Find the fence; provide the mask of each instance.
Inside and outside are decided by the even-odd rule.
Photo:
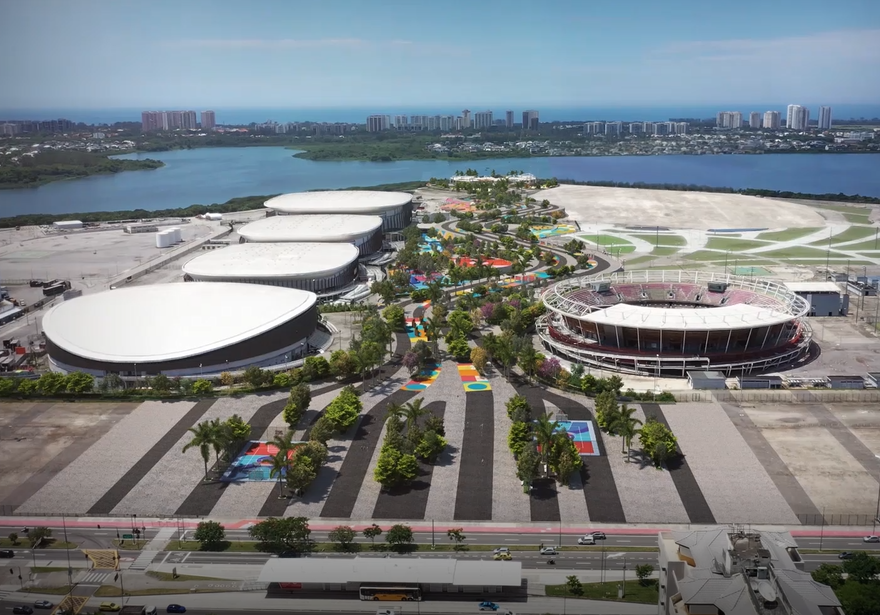
[[[677,402],[760,402],[783,403],[857,403],[880,402],[880,390],[875,389],[855,390],[837,390],[817,389],[803,390],[791,389],[765,390],[692,390],[672,391]]]
[[[802,525],[813,526],[821,526],[825,525],[832,526],[868,526],[874,524],[875,518],[875,514],[825,514],[823,520],[823,514],[798,514],[797,518]]]

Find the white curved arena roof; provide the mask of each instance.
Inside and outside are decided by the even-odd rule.
[[[128,363],[146,363],[181,359],[202,354],[239,343],[271,330],[307,312],[316,302],[316,295],[310,292],[280,287],[232,283],[171,283],[130,287],[84,296],[61,303],[47,312],[42,321],[45,334],[57,346],[77,356],[97,361]]]
[[[610,307],[592,312],[579,317],[580,320],[615,326],[647,329],[699,331],[741,329],[779,324],[792,320],[792,314],[746,304],[737,304],[703,309],[683,308],[663,308],[630,304],[617,304]]]
[[[302,215],[272,216],[249,223],[239,229],[237,234],[252,242],[351,242],[371,235],[382,227],[382,217],[371,215],[339,214],[318,214],[316,215]]]
[[[327,191],[292,193],[276,196],[266,201],[265,206],[280,212],[298,214],[324,214],[331,213],[376,214],[391,211],[409,203],[413,199],[412,194],[401,192],[365,191]]]
[[[337,273],[357,260],[360,251],[350,243],[243,243],[207,252],[185,263],[182,271],[196,278],[241,278],[260,279],[319,278]]]

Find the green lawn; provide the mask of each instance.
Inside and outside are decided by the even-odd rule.
[[[844,213],[843,216],[847,221],[856,224],[862,224],[867,225],[871,223],[870,219],[868,215]]]
[[[839,247],[839,249],[849,251],[878,250],[880,250],[880,238],[876,241],[872,238],[870,240]],[[824,245],[827,245],[827,239]]]
[[[186,586],[181,586],[177,587],[160,587],[144,589],[130,590],[125,590],[125,596],[137,596],[168,595],[198,593],[213,593],[238,592],[237,588],[193,588]],[[99,588],[93,595],[97,597],[120,598],[120,590],[117,586],[105,585]],[[228,581],[231,583],[237,583],[234,581]]]
[[[782,248],[767,252],[762,252],[760,256],[769,258],[780,259],[787,259],[808,258],[813,257],[820,258],[826,256],[826,250],[822,249],[805,246],[790,246],[792,247]],[[840,257],[845,255],[832,251],[830,257]]]
[[[762,242],[754,240],[740,239],[734,239],[723,237],[710,237],[705,247],[711,249],[734,252],[738,252],[755,248],[763,247],[769,245],[768,242]]]
[[[641,269],[654,270],[678,270],[687,271],[704,267],[706,265],[702,263],[686,263],[679,265],[659,265],[648,267],[644,267]]]
[[[790,241],[816,232],[821,230],[821,228],[790,228],[779,231],[772,231],[761,233],[757,236],[757,239],[771,241],[775,241],[779,242],[784,241]]]
[[[827,261],[828,264],[837,265],[864,266],[874,265],[875,263],[871,261],[837,259],[833,258]],[[787,262],[797,265],[821,266],[825,265],[826,261],[822,259],[800,260],[802,259],[791,259]]]
[[[629,234],[630,237],[642,240],[652,244],[652,245],[669,246],[675,246],[680,247],[684,246],[688,243],[685,238],[679,235],[665,235],[661,233],[659,236],[659,244],[658,241],[658,236],[655,234]]]
[[[53,587],[46,587],[42,586],[34,587],[26,587],[19,591],[34,593],[57,595],[65,595],[71,592],[74,586],[68,586]]]
[[[831,237],[831,241],[832,245],[849,241],[853,241],[875,235],[876,227],[866,226],[852,226],[842,232]],[[812,242],[808,245],[819,246],[827,246],[830,239],[826,238]]]
[[[849,205],[840,205],[828,203],[817,203],[810,206],[821,209],[825,209],[842,213],[849,213],[867,216],[870,210],[864,207],[853,206]]]
[[[626,259],[626,266],[644,263],[649,262],[655,260],[655,256],[651,255],[641,255],[643,256],[638,256],[630,259]]]
[[[623,599],[618,599],[618,587],[621,581],[614,581],[603,583],[582,583],[583,592],[579,595],[571,594],[566,585],[545,585],[546,596],[559,597],[564,597],[576,599],[591,599],[649,604],[657,604],[658,598],[657,581],[652,579],[647,586],[642,586],[638,580],[626,581]]]
[[[625,239],[611,235],[601,234],[596,235],[586,234],[582,234],[577,236],[591,243],[599,245],[603,247],[614,246],[632,246],[631,242]]]
[[[667,256],[675,254],[679,252],[679,248],[675,247],[669,247],[660,245],[653,248],[650,255],[657,256]]]
[[[725,253],[719,251],[699,250],[691,253],[682,255],[682,258],[689,260],[700,261],[718,261],[723,263],[725,260]],[[736,261],[749,261],[758,258],[740,254],[728,254],[726,257],[727,262],[732,264]]]

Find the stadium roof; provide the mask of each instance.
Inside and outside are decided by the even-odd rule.
[[[407,204],[412,201],[412,194],[400,192],[364,191],[318,191],[283,194],[272,198],[265,202],[266,207],[287,213],[306,214],[346,213],[359,214],[381,213],[393,210]]]
[[[682,308],[661,308],[627,304],[618,304],[580,316],[580,320],[615,326],[662,330],[695,330],[699,331],[753,328],[786,322],[794,319],[791,314],[771,309],[745,304],[738,304],[704,309]]]
[[[800,293],[841,293],[840,289],[834,282],[828,281],[804,281],[802,282],[784,282],[784,285],[793,292]]]
[[[42,321],[45,334],[60,348],[78,356],[98,361],[129,363],[168,361],[194,356],[236,344],[271,330],[303,314],[316,303],[316,294],[299,290],[263,285],[228,283],[171,283],[128,287],[84,296],[61,303],[47,312]]]
[[[382,227],[382,218],[378,216],[346,214],[318,214],[309,215],[272,216],[249,223],[239,229],[238,234],[249,241],[256,242],[351,242],[371,235]]]
[[[185,263],[183,267],[184,272],[198,278],[248,278],[253,279],[318,278],[334,274],[354,263],[359,258],[359,250],[350,243],[245,243],[207,252]]]
[[[299,558],[274,558],[267,561],[258,578],[259,583],[285,582],[341,584],[346,583],[401,583],[448,584],[460,586],[520,586],[522,581],[521,562],[499,562],[488,560],[459,560],[448,558],[375,557],[329,558]]]

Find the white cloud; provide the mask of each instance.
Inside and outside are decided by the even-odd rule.
[[[161,44],[166,47],[199,49],[255,50],[274,51],[316,49],[335,49],[367,51],[372,50],[404,50],[409,53],[420,53],[443,54],[454,56],[468,55],[469,51],[453,45],[442,45],[427,43],[418,43],[413,41],[396,39],[384,41],[380,41],[356,38],[327,38],[323,39],[189,39],[165,41]]]

